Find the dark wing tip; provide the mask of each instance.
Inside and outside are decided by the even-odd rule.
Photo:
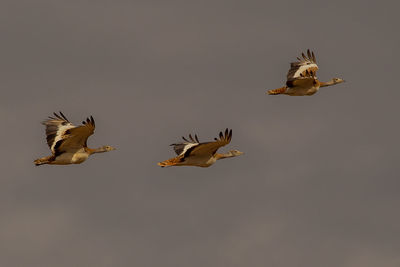
[[[56,118],[56,119],[60,119],[63,120],[61,116],[55,112],[53,112],[53,113]]]
[[[59,112],[60,114],[65,121],[69,122],[65,115],[60,111]]]
[[[62,120],[68,122],[69,122],[69,121],[64,114],[63,114],[60,110],[58,115],[56,112],[53,112],[53,114],[55,117],[56,118],[49,116],[49,119],[55,120],[57,119]]]
[[[191,134],[189,134],[189,138],[194,144],[195,142],[195,141]]]

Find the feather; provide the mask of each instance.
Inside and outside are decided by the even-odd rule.
[[[308,59],[309,60],[311,61],[312,59],[311,54],[309,49],[307,49],[307,53]]]
[[[77,127],[68,121],[65,115],[61,112],[58,114],[54,112],[54,117],[49,116],[49,118],[42,123],[46,126],[46,139],[48,144],[54,155],[58,155],[61,153],[70,149],[76,150],[78,148],[86,147],[87,138],[94,133],[95,126],[94,125],[92,116],[91,119],[87,118],[86,121],[82,121],[83,125]]]
[[[314,77],[316,76],[316,72],[318,69],[318,67],[315,61],[315,56],[313,52],[311,52],[308,48],[307,52],[307,56],[305,53],[301,53],[302,59],[298,57],[296,58],[300,61],[290,63],[291,66],[287,74],[287,81],[300,78],[309,77],[311,76]]]
[[[60,111],[59,112],[60,114],[65,121],[69,122],[69,121],[64,114]]]
[[[169,145],[172,146],[177,155],[182,155],[180,154],[186,153],[186,151],[192,147],[196,146],[200,143],[198,139],[197,135],[194,135],[194,139],[192,135],[193,134],[189,134],[189,140],[183,136],[182,135],[182,139],[186,142],[182,143],[176,143]]]
[[[227,128],[226,128],[223,134],[222,130],[219,134],[219,138],[214,138],[215,142],[209,142],[201,143],[188,149],[185,153],[184,157],[195,156],[202,156],[202,157],[207,155],[211,157],[212,156],[214,155],[219,148],[226,145],[230,143],[232,136],[232,131]]]

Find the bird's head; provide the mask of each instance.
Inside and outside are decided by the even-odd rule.
[[[340,78],[333,78],[332,80],[334,84],[336,84],[341,83],[346,81]]]
[[[106,152],[114,150],[115,150],[117,149],[111,146],[103,146],[102,149],[103,150]]]

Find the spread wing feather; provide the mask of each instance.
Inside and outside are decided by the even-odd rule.
[[[179,155],[183,154],[190,148],[199,145],[200,143],[196,134],[194,137],[194,139],[190,133],[189,135],[189,140],[182,136],[182,139],[186,142],[171,144],[171,145],[178,156]]]
[[[67,151],[70,149],[79,149],[83,147],[87,147],[87,141],[88,137],[92,135],[94,133],[95,127],[95,123],[93,118],[92,116],[81,123],[84,125],[69,129],[67,138],[64,139],[60,144],[58,148],[58,151],[62,152]]]
[[[54,113],[54,117],[49,116],[46,120],[41,123],[46,126],[46,138],[48,146],[49,146],[53,153],[55,152],[54,148],[56,143],[65,138],[65,132],[70,129],[75,127],[64,115],[61,111],[60,114]]]
[[[54,117],[50,117],[41,123],[46,126],[46,139],[49,146],[54,155],[58,155],[66,151],[73,149],[81,148],[86,146],[87,138],[94,132],[95,126],[94,122],[93,117],[87,118],[87,120],[83,122],[83,125],[77,127],[70,122],[62,112],[58,112],[60,114],[54,113]]]
[[[295,79],[299,79],[312,77],[316,77],[316,73],[318,69],[316,62],[315,54],[308,49],[307,51],[307,55],[306,56],[303,52],[302,54],[302,58],[296,57],[299,61],[291,63],[291,67],[288,72],[287,75],[287,81],[291,81]]]
[[[226,129],[224,135],[221,131],[219,134],[219,138],[215,138],[215,142],[209,142],[201,143],[188,149],[185,153],[185,157],[190,156],[196,156],[209,155],[211,156],[215,154],[219,148],[228,144],[229,144],[232,138],[232,130],[230,130]]]
[[[197,135],[191,136],[193,135],[189,134],[189,138],[181,137],[186,142],[171,144],[173,148],[177,155],[182,156],[183,158],[191,156],[199,156],[206,155],[213,156],[220,147],[224,146],[230,142],[232,137],[232,130],[226,129],[224,135],[221,131],[219,134],[219,138],[215,138],[215,142],[204,142],[200,143]]]

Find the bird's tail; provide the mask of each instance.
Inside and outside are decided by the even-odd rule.
[[[269,90],[266,92],[270,95],[276,95],[285,93],[285,92],[287,88],[286,86],[282,87],[277,89]]]
[[[34,164],[37,166],[45,164],[48,164],[52,161],[53,157],[54,156],[47,156],[49,157],[45,157],[37,159],[34,162]]]
[[[174,157],[176,158],[173,158],[157,163],[159,166],[164,167],[168,167],[177,165],[181,162],[180,158]]]

